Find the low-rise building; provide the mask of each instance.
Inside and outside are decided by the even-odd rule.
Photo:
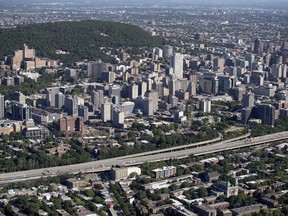
[[[23,133],[25,137],[25,138],[30,139],[43,140],[47,138],[50,134],[49,130],[46,127],[42,126],[38,126],[36,127],[30,127],[24,128]]]
[[[233,216],[242,216],[251,214],[255,213],[259,213],[262,209],[267,209],[267,206],[262,204],[256,204],[254,205],[247,206],[231,209],[231,211]]]
[[[131,175],[129,174],[135,173],[136,175],[140,175],[141,173],[141,169],[138,167],[121,167],[119,168],[115,167],[111,169],[111,176],[113,180],[118,181],[125,179],[126,179]]]
[[[165,166],[162,168],[154,169],[153,172],[155,173],[155,177],[156,179],[165,178],[172,176],[174,176],[176,173],[176,167],[172,166],[165,167]]]

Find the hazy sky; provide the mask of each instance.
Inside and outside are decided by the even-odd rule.
[[[17,4],[41,3],[62,2],[83,4],[92,3],[105,3],[106,5],[112,2],[120,4],[118,3],[141,3],[146,5],[153,4],[159,4],[163,5],[167,4],[176,3],[177,5],[182,4],[186,4],[207,5],[211,5],[216,6],[214,5],[227,6],[231,5],[238,6],[257,6],[261,7],[265,6],[278,7],[288,7],[288,0],[81,0],[83,1],[77,0],[0,0],[0,4],[12,4],[19,3]]]

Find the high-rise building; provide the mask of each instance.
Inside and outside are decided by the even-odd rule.
[[[19,120],[23,121],[26,120],[31,119],[32,115],[31,116],[31,111],[30,107],[29,107],[25,104],[24,104],[17,102],[12,102],[11,106],[12,114],[12,118],[15,120]]]
[[[213,59],[213,71],[216,72],[221,72],[221,74],[224,70],[225,63],[225,59],[223,58],[217,58]]]
[[[261,104],[257,105],[257,115],[259,119],[261,119],[263,124],[274,126],[275,122],[275,107],[270,104]]]
[[[208,94],[212,94],[214,95],[218,93],[219,87],[219,80],[217,76],[213,75],[214,76],[203,76],[199,77],[199,88],[200,92]]]
[[[249,69],[252,70],[252,64],[255,60],[255,55],[252,53],[247,53],[245,57],[245,60],[249,62]]]
[[[247,124],[247,123],[251,116],[253,108],[251,107],[245,107],[247,108],[242,108],[241,111],[241,121],[243,124]]]
[[[111,66],[107,63],[105,63],[100,60],[98,61],[94,61],[88,62],[87,67],[87,72],[89,77],[92,77],[96,79],[101,79],[101,73],[104,72],[112,71],[112,66]]]
[[[163,52],[163,56],[167,58],[170,58],[173,54],[173,47],[168,45],[167,45],[165,47],[164,45]]]
[[[152,100],[151,103],[152,103],[153,111],[154,112],[156,112],[158,109],[158,92],[154,91],[150,91],[145,93],[145,97],[147,97],[147,98]]]
[[[169,88],[169,94],[174,95],[175,95],[175,93],[176,91],[181,89],[181,84],[180,80],[171,79],[169,82],[168,86]]]
[[[45,92],[46,94],[46,106],[51,107],[55,107],[56,99],[56,94],[59,93],[60,89],[59,91],[59,87],[53,87],[51,88],[46,88]]]
[[[254,45],[254,53],[259,54],[257,55],[262,55],[263,53],[263,43],[258,37],[256,40],[255,38]]]
[[[117,109],[113,109],[112,122],[113,125],[115,126],[124,125],[125,113],[122,111]]]
[[[235,86],[235,77],[220,75],[218,76],[219,82],[219,86],[218,84],[219,92],[226,92],[224,93],[228,92],[229,89]]]
[[[183,55],[179,53],[175,53],[170,59],[170,65],[173,69],[173,74],[176,79],[182,79],[183,77]]]
[[[64,105],[65,101],[65,96],[62,92],[58,92],[55,96],[55,106],[57,109],[61,109]]]
[[[26,96],[22,93],[18,91],[15,91],[12,96],[13,100],[23,104],[27,103],[26,102]]]
[[[3,119],[5,116],[5,102],[4,95],[1,95],[0,93],[0,119]]]
[[[114,96],[118,98],[119,100],[121,97],[121,86],[119,85],[110,85],[109,88],[109,97],[112,98]]]
[[[95,108],[98,110],[100,110],[101,106],[102,102],[103,104],[104,96],[104,92],[101,90],[97,90],[99,91],[93,91],[91,94],[91,101],[94,106],[95,104]]]
[[[81,105],[82,106],[78,106],[78,116],[83,117],[83,120],[86,122],[88,119],[88,107]]]
[[[247,93],[243,95],[242,106],[245,108],[252,108],[254,106],[255,102],[255,94],[251,92],[247,92]]]
[[[205,113],[210,113],[211,111],[211,101],[209,100],[204,100],[200,102],[200,111],[204,112]]]
[[[64,107],[65,105],[65,110],[67,111],[68,115],[73,116],[77,116],[78,114],[78,108],[77,99],[75,97],[69,96],[65,98]]]
[[[102,103],[101,108],[101,118],[103,122],[111,121],[112,119],[112,104],[108,102],[104,102],[106,103]]]
[[[135,99],[139,96],[138,91],[138,85],[134,84],[133,84],[129,86],[128,87],[128,97],[132,99]]]

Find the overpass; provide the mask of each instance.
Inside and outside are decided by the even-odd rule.
[[[230,150],[243,148],[265,144],[272,142],[284,140],[288,139],[288,131],[284,131],[286,132],[277,133],[249,139],[245,139],[246,137],[241,139],[237,138],[229,140],[214,143],[205,142],[205,145],[202,144],[201,146],[192,148],[189,144],[188,148],[183,146],[176,149],[167,151],[167,148],[164,153],[163,150],[155,151],[146,153],[142,153],[133,155],[125,156],[114,158],[83,163],[78,164],[54,167],[24,171],[0,174],[0,184],[6,184],[16,182],[27,181],[41,178],[42,177],[52,176],[70,173],[74,173],[76,174],[80,172],[86,173],[107,171],[111,169],[111,166],[116,165],[120,165],[129,166],[138,165],[142,164],[146,162],[152,162],[168,160],[172,158],[184,158],[190,155],[198,156]]]

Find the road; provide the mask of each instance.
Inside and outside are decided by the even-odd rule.
[[[215,141],[211,143],[205,142],[206,145],[198,147],[190,148],[183,146],[173,150],[163,152],[164,150],[155,151],[147,153],[143,153],[132,155],[108,159],[84,163],[78,164],[55,167],[25,171],[15,172],[10,173],[0,174],[0,184],[5,184],[14,182],[18,182],[36,179],[47,176],[52,176],[70,173],[77,173],[81,172],[85,173],[106,171],[110,170],[112,165],[121,165],[128,166],[137,165],[141,164],[145,162],[151,162],[167,160],[175,158],[184,158],[193,155],[197,156],[220,152],[230,150],[259,145],[282,140],[288,139],[288,132],[284,132],[275,134],[267,135],[250,139],[245,139],[239,140],[241,137],[237,139],[233,139],[214,143]]]

